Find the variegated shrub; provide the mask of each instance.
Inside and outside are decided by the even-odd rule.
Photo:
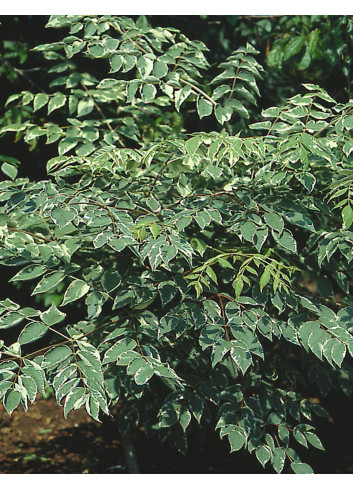
[[[353,275],[353,102],[339,103],[317,85],[305,84],[301,93],[289,99],[285,105],[264,110],[260,121],[248,120],[260,94],[258,84],[264,70],[256,60],[257,51],[250,45],[239,48],[216,68],[217,75],[208,80],[209,56],[205,44],[189,40],[176,29],[152,28],[144,18],[65,16],[51,16],[48,25],[69,34],[58,42],[39,46],[54,78],[46,93],[24,92],[10,96],[7,105],[25,109],[25,115],[0,129],[2,134],[12,132],[31,146],[56,143],[59,154],[47,162],[47,179],[36,181],[17,176],[19,162],[10,156],[2,156],[0,235],[0,264],[12,270],[11,284],[29,292],[22,304],[8,296],[0,300],[0,397],[9,415],[21,405],[25,410],[50,386],[65,414],[82,406],[96,420],[120,399],[119,426],[124,434],[144,423],[147,436],[156,433],[184,453],[191,425],[218,430],[221,437],[228,438],[231,451],[245,449],[254,454],[263,466],[269,462],[277,472],[311,473],[311,466],[297,455],[296,446],[323,448],[314,428],[316,416],[327,415],[324,407],[305,398],[312,385],[323,394],[338,388],[351,396],[353,383],[353,300],[351,295]],[[188,107],[201,117],[216,117],[220,131],[189,133],[175,123],[175,116]],[[88,66],[100,65],[94,73],[80,72],[74,59],[86,56]],[[240,133],[232,136],[221,126],[234,119],[242,120]],[[315,282],[315,291],[304,287],[307,275]]]

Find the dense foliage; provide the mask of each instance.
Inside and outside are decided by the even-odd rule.
[[[315,416],[326,416],[325,408],[305,397],[309,385],[325,395],[333,388],[352,395],[353,317],[352,283],[353,203],[353,100],[346,101],[351,89],[349,45],[352,41],[352,19],[335,17],[331,32],[342,45],[343,71],[347,84],[337,100],[316,83],[305,83],[285,100],[279,88],[277,105],[258,111],[259,87],[266,89],[266,71],[293,59],[292,70],[309,69],[331,45],[318,37],[320,19],[294,25],[294,33],[275,41],[267,53],[267,67],[262,66],[256,38],[228,53],[226,43],[215,57],[202,41],[191,40],[177,29],[153,26],[145,16],[137,19],[112,16],[52,16],[47,26],[59,29],[59,40],[37,46],[33,52],[43,54],[45,70],[50,75],[49,87],[39,92],[30,89],[9,96],[0,131],[4,138],[15,133],[15,141],[25,141],[41,163],[46,144],[57,145],[57,154],[46,162],[47,176],[35,180],[28,178],[13,155],[1,155],[3,179],[0,184],[0,264],[13,270],[11,281],[26,299],[22,303],[12,296],[0,301],[0,396],[9,415],[20,405],[25,409],[50,385],[65,414],[82,406],[96,420],[120,399],[119,431],[127,434],[143,424],[147,435],[155,433],[182,452],[186,452],[188,433],[198,424],[201,429],[215,429],[229,441],[231,451],[245,449],[281,473],[286,463],[296,473],[311,473],[311,465],[299,458],[297,446],[323,448],[315,430]],[[258,20],[257,24],[269,34],[291,18]],[[204,131],[195,118],[211,121]]]

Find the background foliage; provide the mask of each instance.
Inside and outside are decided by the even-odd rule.
[[[353,314],[352,287],[352,199],[353,105],[351,91],[352,18],[315,16],[247,17],[118,17],[52,16],[45,31],[38,28],[34,50],[27,37],[11,39],[11,23],[28,26],[28,18],[2,19],[3,29],[1,76],[5,83],[6,108],[1,112],[2,160],[0,235],[0,259],[12,285],[0,304],[1,351],[0,370],[0,396],[9,415],[20,405],[25,409],[50,385],[65,415],[83,405],[95,420],[121,399],[120,432],[130,434],[143,424],[147,437],[155,434],[186,454],[189,433],[216,430],[229,441],[230,451],[249,450],[263,466],[270,464],[276,472],[311,473],[310,458],[301,447],[324,450],[315,430],[318,416],[326,416],[325,399],[333,390],[352,396]]]

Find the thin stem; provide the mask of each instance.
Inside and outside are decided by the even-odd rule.
[[[197,87],[197,86],[183,78],[184,77],[180,77],[180,81],[192,87],[193,90],[201,94],[205,98],[209,101],[215,106],[217,106],[217,102],[215,101],[210,97],[201,89]]]
[[[47,242],[52,242],[57,240],[55,240],[46,238],[46,237],[24,230],[13,228],[8,226],[8,230],[12,231],[13,232],[18,232],[26,234],[36,238],[41,239]]]
[[[229,94],[228,99],[229,100],[233,94],[236,80],[242,63],[243,63],[244,59],[243,58],[240,62],[238,67],[237,68],[236,72],[234,76],[232,85],[231,90]]]
[[[106,118],[102,110],[96,102],[95,100],[87,88],[85,84],[81,81],[80,83],[93,103],[95,107],[101,115],[103,118],[108,127],[111,132],[111,133],[115,134],[114,130],[110,123]]]
[[[120,27],[120,29],[123,35],[127,37],[133,44],[145,54],[148,54],[148,52],[135,41],[132,39],[122,27]]]

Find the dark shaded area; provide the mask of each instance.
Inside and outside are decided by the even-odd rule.
[[[71,412],[66,421],[63,417],[62,410],[53,398],[45,399],[39,398],[26,414],[21,410],[16,411],[11,418],[0,407],[0,473],[14,474],[83,473],[128,473],[128,471],[117,423],[119,408],[114,408],[112,417],[102,416],[102,424],[97,423],[88,416],[84,409]],[[219,438],[218,434],[212,430],[201,440],[196,433],[191,437],[187,457],[175,452],[165,443],[160,443],[156,435],[149,440],[142,429],[138,432],[135,442],[136,453],[141,473],[148,474],[168,473],[175,474],[195,473],[206,474],[236,474],[249,473],[256,474],[273,473],[273,469],[268,465],[264,470],[253,455],[243,451],[230,454],[228,442]],[[351,440],[353,436],[353,427],[351,422],[352,402],[342,395],[331,395],[327,401],[332,414],[331,418],[323,420],[316,419],[317,432],[324,444],[326,451],[298,449],[303,461],[309,461],[316,473],[326,474],[333,473],[353,473],[353,454],[351,448]],[[288,466],[284,473],[290,473]]]

